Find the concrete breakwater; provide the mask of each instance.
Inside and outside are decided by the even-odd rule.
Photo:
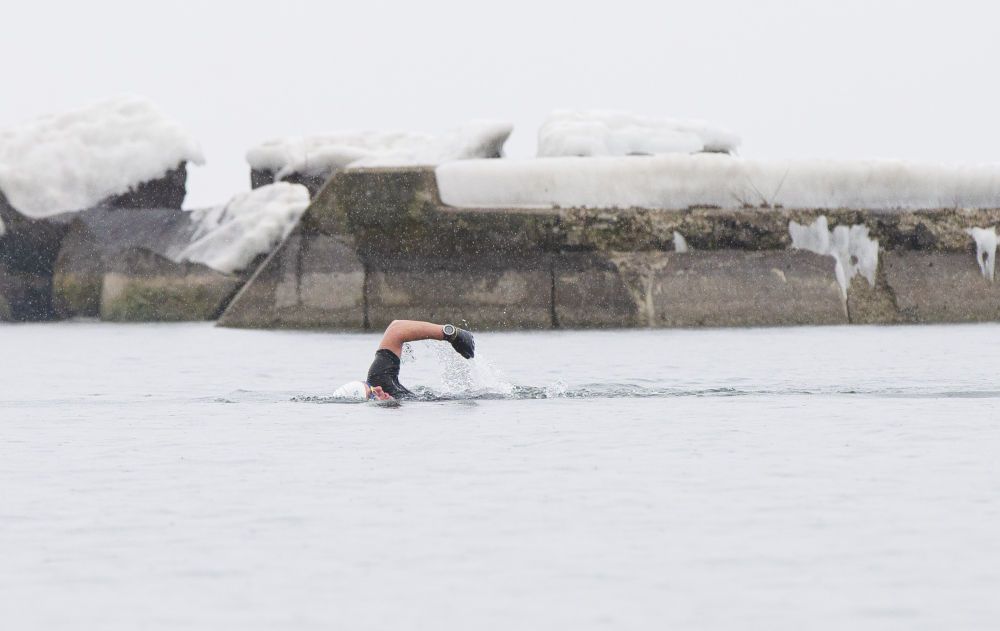
[[[732,210],[698,207],[681,210],[561,208],[544,209],[458,208],[442,204],[433,168],[384,168],[341,171],[326,182],[297,226],[251,277],[220,318],[219,325],[243,327],[310,327],[378,330],[395,318],[466,322],[475,329],[610,327],[672,327],[988,321],[1000,319],[1000,290],[992,279],[993,255],[970,235],[969,229],[1000,224],[1000,209],[947,209],[903,211],[848,209],[747,208]],[[840,247],[792,249],[795,229],[823,243],[843,241]],[[855,237],[868,246],[856,250]]]
[[[180,209],[185,194],[186,168],[183,164],[158,179],[144,182],[124,193],[107,198],[94,207],[35,219],[15,211],[0,190],[0,312],[0,321],[40,321],[77,317],[92,317],[116,321],[162,321],[211,319],[217,317],[247,276],[222,273],[201,264],[171,261],[167,253],[188,241],[195,229],[189,212]]]

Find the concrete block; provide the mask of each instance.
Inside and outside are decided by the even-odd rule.
[[[995,321],[1000,319],[1000,283],[991,282],[982,275],[973,253],[944,252],[891,251],[883,254],[882,261],[886,282],[894,297],[897,308],[905,321],[918,323]]]
[[[840,288],[835,278],[833,259],[808,252],[784,250],[751,252],[728,250],[699,252],[619,254],[614,260],[623,273],[638,306],[640,325],[656,327],[745,326],[846,324],[848,319]]]
[[[548,328],[552,326],[552,309],[551,305],[552,283],[550,270],[546,267],[540,269],[474,270],[463,269],[457,270],[373,271],[369,273],[367,289],[369,326],[377,330],[385,327],[394,319],[412,319],[461,324],[463,320],[474,330],[530,328]]]
[[[883,258],[881,256],[874,286],[865,278],[859,275],[852,278],[847,289],[847,306],[849,319],[852,324],[897,324],[907,322],[906,318],[897,308],[893,294],[885,278]]]
[[[618,268],[610,264],[605,257],[595,255],[569,254],[558,257],[553,263],[553,299],[556,324],[560,327],[575,328],[606,327],[610,328],[633,327],[639,323],[639,310],[634,297]]]
[[[297,228],[262,265],[225,311],[219,321],[219,326],[362,329],[365,322],[364,297],[364,267],[356,254],[351,237],[317,234]]]
[[[114,321],[183,321],[212,319],[216,317],[239,285],[241,279],[215,271],[203,265],[188,263],[179,264],[144,250],[133,250],[125,253],[116,269],[103,274],[101,289],[99,314],[102,319]]]
[[[276,299],[279,325],[293,327],[327,327],[343,329],[362,329],[365,322],[364,289],[364,267],[357,255],[350,237],[313,234],[302,237],[295,262],[286,257],[282,262],[281,279],[276,292]]]
[[[58,317],[62,318],[79,317],[98,317],[100,313],[100,299],[103,274],[97,271],[76,273],[57,271],[53,278],[53,308]]]

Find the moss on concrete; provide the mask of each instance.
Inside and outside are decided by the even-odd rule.
[[[102,319],[113,321],[181,321],[213,319],[218,316],[221,303],[219,286],[214,283],[205,283],[182,278],[123,278],[115,274],[108,274],[105,278],[105,286],[102,296],[100,311]]]
[[[100,299],[102,279],[100,273],[61,273],[57,271],[53,279],[53,307],[58,317],[66,318],[75,317],[97,317],[100,312]]]

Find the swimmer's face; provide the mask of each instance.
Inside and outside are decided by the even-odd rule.
[[[378,400],[390,400],[394,398],[387,393],[383,391],[381,386],[376,386],[371,388],[371,398]]]

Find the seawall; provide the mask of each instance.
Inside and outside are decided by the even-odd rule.
[[[379,330],[396,318],[465,322],[474,329],[810,325],[815,324],[971,322],[1000,320],[1000,290],[982,265],[986,259],[967,230],[1000,224],[1000,209],[943,209],[912,211],[845,209],[746,208],[737,210],[698,207],[681,210],[561,208],[551,209],[456,208],[442,204],[433,168],[397,169],[354,169],[336,173],[320,190],[298,225],[231,302],[218,323],[224,326]],[[866,275],[856,274],[855,242],[843,242],[839,258],[792,247],[791,221],[825,235],[824,219],[833,232],[828,239],[847,238],[847,227],[857,226],[876,257]]]

